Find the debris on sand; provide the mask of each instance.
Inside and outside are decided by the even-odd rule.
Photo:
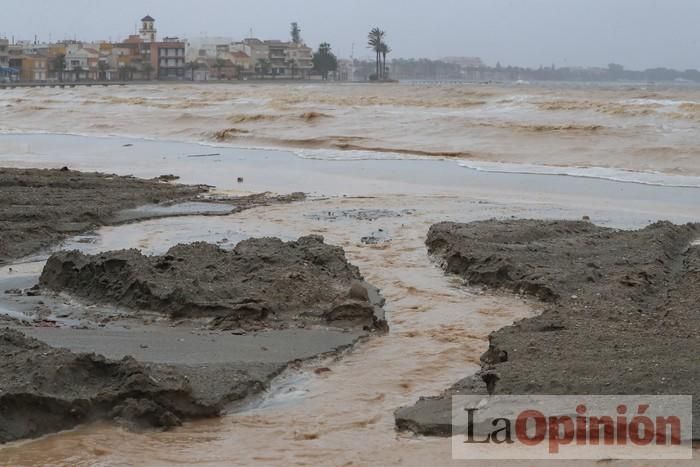
[[[159,311],[175,318],[213,318],[212,326],[221,330],[280,329],[295,326],[317,325],[370,330],[386,330],[382,307],[383,302],[377,290],[364,281],[358,269],[347,261],[342,248],[325,244],[321,236],[308,236],[287,243],[275,238],[250,239],[240,242],[231,252],[204,242],[175,246],[162,256],[145,256],[138,250],[126,250],[87,255],[77,251],[59,252],[49,257],[40,279],[40,284],[47,289],[66,292],[96,302],[111,303],[137,310]],[[364,295],[356,293],[358,288],[364,289]]]
[[[421,399],[415,406],[399,409],[396,414],[397,427],[423,434],[448,436],[451,431],[450,394],[486,394],[488,383],[493,394],[690,394],[694,396],[694,438],[700,438],[700,365],[696,364],[700,338],[697,304],[700,300],[700,247],[691,245],[700,233],[700,224],[677,225],[661,221],[635,232],[599,227],[588,221],[491,220],[466,224],[443,223],[432,226],[426,242],[430,253],[440,259],[446,272],[459,275],[470,285],[486,285],[540,298],[545,311],[539,316],[521,321],[493,333],[490,337],[489,349],[482,356],[482,372],[458,383],[441,397]]]
[[[222,142],[231,139],[235,138],[237,135],[250,133],[249,131],[231,127],[233,128],[228,128],[216,131],[212,134],[214,140]]]
[[[188,155],[185,157],[192,158],[199,158],[214,157],[222,155],[219,153],[206,153],[204,154],[196,154]]]

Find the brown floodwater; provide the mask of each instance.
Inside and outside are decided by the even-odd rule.
[[[557,167],[594,167],[700,175],[700,150],[696,130],[700,119],[700,86],[638,85],[498,85],[464,84],[460,85],[360,84],[261,84],[241,83],[202,85],[181,83],[104,88],[100,87],[65,89],[37,88],[19,89],[0,92],[0,132],[52,132],[102,136],[111,135],[155,138],[246,147],[292,148],[305,157],[337,158],[341,157],[366,158],[394,156],[445,157],[475,162],[546,165]]]

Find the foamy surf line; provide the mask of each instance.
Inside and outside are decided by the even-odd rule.
[[[289,153],[303,159],[335,161],[390,160],[418,160],[453,161],[463,168],[480,172],[508,174],[561,176],[596,179],[624,183],[683,188],[700,188],[700,177],[667,174],[661,173],[599,167],[589,167],[573,166],[569,167],[491,162],[460,159],[456,160],[451,157],[446,157],[384,151],[377,151],[317,149],[302,149],[291,147],[252,145],[240,145],[187,139],[181,140],[135,135],[74,133],[43,131],[26,131],[14,129],[0,129],[1,136],[45,135],[68,136],[87,138],[110,139],[119,139],[139,141],[191,144],[212,148],[270,151],[277,151]]]
[[[562,167],[528,164],[519,164],[478,161],[461,159],[456,161],[458,165],[464,168],[481,172],[509,174],[563,176],[583,178],[590,178],[625,183],[633,183],[647,185],[686,188],[700,188],[700,177],[675,175],[660,173],[598,167],[582,167],[578,166]],[[431,156],[427,155],[353,150],[335,150],[320,149],[312,150],[306,149],[302,150],[289,148],[289,150],[299,157],[307,159],[347,161],[374,160],[432,160],[455,161],[452,157]]]
[[[664,174],[657,172],[648,172],[598,167],[560,167],[525,164],[515,164],[472,161],[461,161],[457,164],[465,168],[481,172],[535,175],[564,176],[583,178],[590,178],[625,183],[633,183],[647,185],[686,188],[700,188],[700,177]]]

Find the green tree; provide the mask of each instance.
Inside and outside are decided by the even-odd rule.
[[[80,81],[80,77],[83,72],[84,74],[84,69],[80,66],[75,66],[73,69],[73,71],[75,75],[75,81],[78,82]]]
[[[66,67],[66,58],[65,54],[59,54],[54,57],[52,61],[52,65],[54,72],[58,74],[59,81],[63,81],[64,74]]]
[[[103,81],[107,79],[107,72],[109,69],[109,65],[107,62],[103,61],[99,61],[97,65],[99,72],[99,80],[103,80]]]
[[[368,47],[374,51],[376,55],[376,80],[382,80],[382,74],[380,69],[381,55],[381,50],[382,44],[386,35],[386,32],[376,27],[369,32],[368,37]]]
[[[256,72],[260,77],[264,77],[270,73],[271,65],[271,64],[270,60],[266,59],[259,59],[256,63]]]
[[[240,80],[241,79],[243,78],[244,70],[244,66],[239,64],[235,65],[236,74],[236,78]]]
[[[317,73],[321,74],[324,80],[327,80],[329,73],[337,71],[338,65],[337,57],[333,54],[330,43],[323,42],[325,43],[320,44],[318,51],[314,53],[313,60],[314,69]]]
[[[217,70],[217,79],[221,80],[222,74],[222,69],[227,66],[226,65],[226,60],[225,60],[221,58],[217,58],[216,60],[215,67]]]
[[[152,74],[155,70],[152,64],[148,62],[145,62],[140,70],[146,75],[146,79],[150,81],[152,76]]]
[[[129,65],[122,65],[121,67],[120,65],[118,72],[120,82],[121,81],[125,81],[129,80],[131,72],[131,66]]]
[[[134,72],[138,70],[132,65],[124,65],[120,67],[119,72],[119,77],[121,81],[124,81],[133,80]]]
[[[292,42],[295,44],[301,44],[302,41],[301,36],[301,30],[297,22],[293,22],[292,24],[291,22],[291,34]]]

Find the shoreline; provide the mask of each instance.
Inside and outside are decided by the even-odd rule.
[[[596,166],[536,165],[525,163],[497,162],[456,157],[420,155],[403,152],[333,149],[303,149],[292,147],[225,144],[220,142],[208,142],[196,140],[183,140],[135,135],[54,132],[50,131],[34,131],[0,130],[0,137],[48,136],[123,140],[127,141],[191,145],[207,148],[267,152],[277,152],[291,154],[301,159],[318,160],[330,162],[339,161],[382,161],[386,160],[407,161],[432,161],[453,162],[461,168],[475,172],[522,175],[555,176],[608,181],[612,182],[676,188],[700,188],[700,175],[684,175],[655,171]],[[328,154],[337,152],[348,156],[342,157]],[[0,153],[0,158],[7,155]]]
[[[0,104],[13,112],[13,119],[3,126],[3,131],[34,132],[39,128],[55,134],[108,135],[184,142],[227,147],[290,150],[306,157],[341,158],[441,158],[478,163],[485,169],[491,164],[544,167],[566,167],[577,173],[581,167],[614,171],[617,178],[634,179],[632,171],[646,174],[642,181],[657,173],[672,177],[700,176],[694,132],[699,116],[700,89],[641,87],[633,89],[577,88],[470,86],[437,87],[394,85],[378,88],[361,84],[350,86],[280,85],[259,84],[199,87],[184,83],[171,88],[136,86],[111,92],[98,89],[66,92],[28,91],[2,97]],[[371,129],[366,128],[365,121],[377,121]],[[230,145],[223,145],[215,140],[225,138]],[[689,184],[670,180],[671,184]],[[497,170],[511,170],[501,165]]]

